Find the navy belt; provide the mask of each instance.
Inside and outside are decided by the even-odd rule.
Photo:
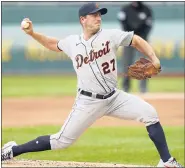
[[[94,97],[98,99],[106,99],[112,96],[115,92],[115,90],[112,91],[112,92],[106,95],[95,94]],[[81,90],[80,93],[81,94],[86,96],[93,97],[93,93],[87,91]]]

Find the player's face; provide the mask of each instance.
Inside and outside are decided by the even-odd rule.
[[[100,12],[96,12],[98,13],[90,14],[81,19],[81,22],[83,26],[86,31],[89,31],[93,34],[97,33],[99,30],[101,26],[101,14]]]

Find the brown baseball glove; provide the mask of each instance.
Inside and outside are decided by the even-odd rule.
[[[156,75],[161,72],[161,66],[160,68],[156,68],[152,63],[152,62],[147,59],[143,58],[141,58],[134,63],[134,64],[129,66],[128,68],[128,72],[127,76],[128,76],[135,79],[140,80],[151,78],[154,75]]]

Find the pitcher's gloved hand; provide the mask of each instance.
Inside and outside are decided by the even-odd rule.
[[[135,79],[140,80],[151,78],[152,76],[156,75],[161,72],[161,66],[160,68],[156,68],[152,63],[152,62],[147,59],[143,58],[140,58],[140,59],[136,61],[132,66],[131,64],[128,68],[128,71],[127,76],[128,76]]]

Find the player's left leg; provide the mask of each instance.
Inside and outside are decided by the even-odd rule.
[[[109,100],[115,103],[108,110],[106,115],[119,118],[127,120],[136,120],[141,122],[145,124],[147,130],[150,138],[153,142],[154,143],[163,162],[165,163],[169,162],[173,162],[172,166],[176,166],[179,167],[177,162],[171,157],[166,140],[164,132],[159,121],[159,119],[156,111],[155,108],[148,103],[142,99],[136,96],[118,90],[116,94],[118,94],[113,97],[114,100]]]

